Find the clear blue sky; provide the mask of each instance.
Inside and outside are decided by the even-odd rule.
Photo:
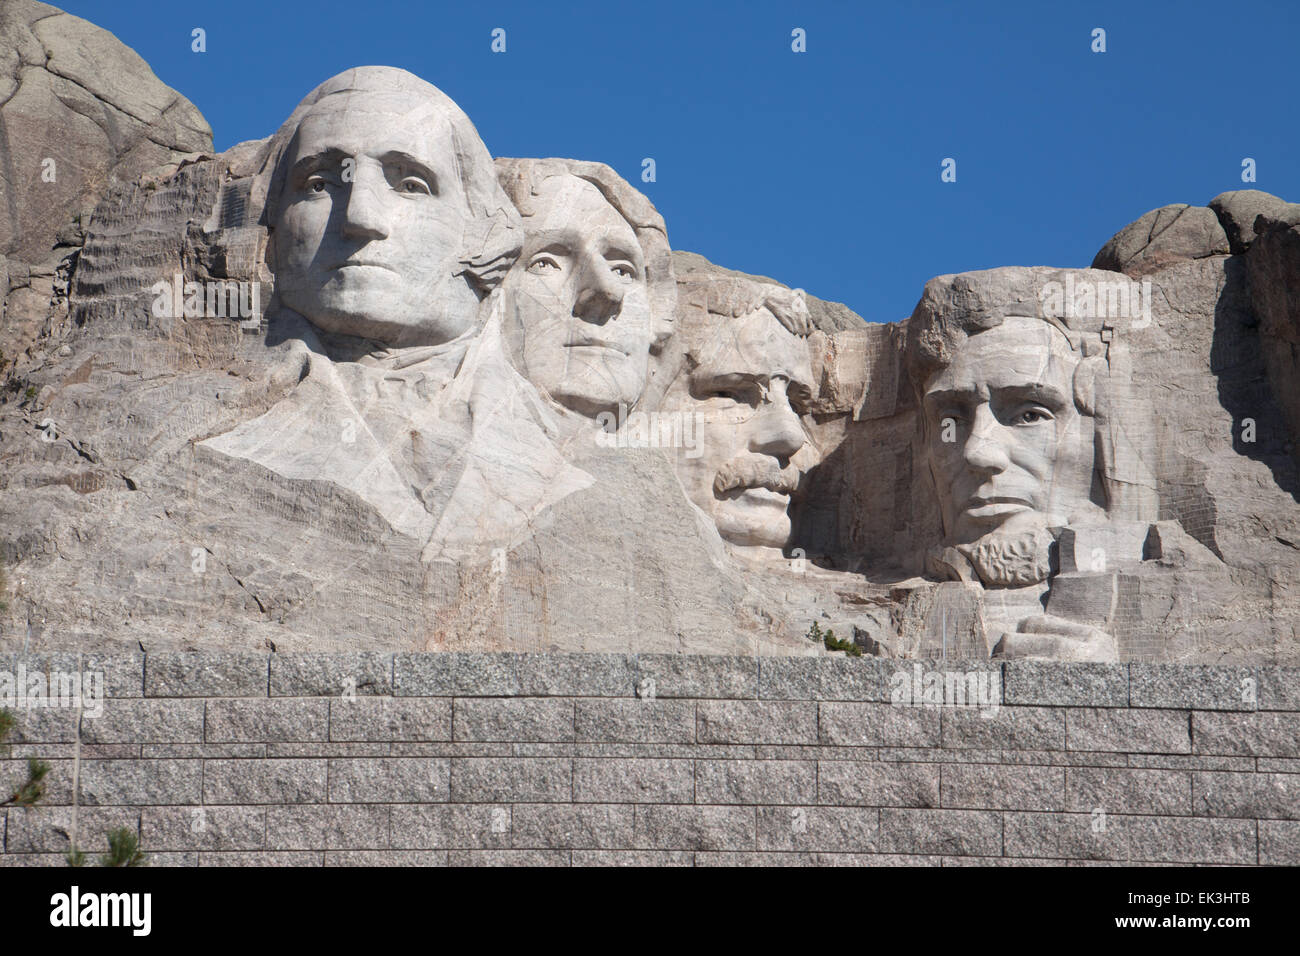
[[[1085,266],[1108,236],[1149,209],[1176,201],[1203,204],[1225,189],[1260,188],[1300,202],[1300,131],[1296,102],[1300,5],[1293,0],[1239,2],[947,3],[644,2],[446,3],[415,0],[229,0],[176,3],[153,0],[66,0],[60,6],[113,32],[205,114],[219,149],[271,133],[312,86],[351,65],[403,66],[440,87],[467,111],[494,156],[566,156],[606,162],[647,193],[666,217],[671,245],[844,302],[871,321],[893,321],[909,314],[927,277],[1004,265]],[[1259,179],[1252,188],[1240,181],[1242,158],[1256,159]],[[191,53],[192,28],[207,30],[207,53]],[[642,158],[656,159],[657,183],[640,182]],[[957,159],[957,183],[940,182],[940,163]],[[1091,31],[1106,29],[1107,53],[1091,53]],[[807,53],[791,52],[791,30],[806,29]],[[489,50],[494,27],[507,30],[504,55]]]

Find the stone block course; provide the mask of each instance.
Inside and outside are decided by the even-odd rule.
[[[1177,710],[1145,710],[1098,708],[1067,708],[1065,712],[1066,732],[1066,749],[1077,751],[1128,752],[1186,754],[1191,752],[1191,732],[1188,712]]]
[[[1008,813],[1005,817],[1006,856],[1047,858],[1061,860],[1104,860],[1124,862],[1254,864],[1258,858],[1255,821],[1094,813]]]
[[[405,742],[450,741],[452,737],[452,700],[445,698],[422,698],[358,697],[351,700],[337,698],[329,701],[329,740],[336,742]]]
[[[580,699],[575,702],[575,738],[580,741],[605,742],[634,742],[694,743],[696,735],[696,703],[692,701],[666,700],[592,700]]]
[[[979,708],[964,709],[946,708],[941,711],[941,745],[945,748],[959,749],[1000,747],[1006,749],[1060,751],[1065,749],[1065,726],[1064,713],[1060,708],[1040,707],[1000,707],[995,710]]]
[[[351,654],[295,653],[270,655],[270,697],[299,697],[348,698],[353,697],[392,696],[393,690],[394,654],[364,652]]]
[[[460,698],[455,700],[453,711],[453,738],[458,741],[561,742],[574,740],[574,704],[572,700],[561,698]]]
[[[234,742],[289,742],[322,741],[328,739],[330,703],[327,699],[208,700],[205,709],[205,740],[211,743]]]
[[[570,801],[572,797],[573,760],[565,758],[456,758],[451,761],[451,799],[456,802],[496,802],[501,803]]]
[[[638,672],[637,693],[641,696],[651,695],[657,698],[730,699],[752,699],[758,696],[759,674],[759,661],[757,657],[746,658],[692,655],[648,654],[638,656]]]
[[[1099,808],[1111,814],[1147,814],[1161,816],[1186,816],[1192,814],[1191,774],[1182,771],[1158,769],[1100,768],[1075,767],[1066,769],[1066,811],[1090,813]]]
[[[882,703],[857,703],[823,702],[819,705],[819,739],[822,744],[846,746],[893,747],[938,747],[940,743],[940,710],[936,708],[900,706]]]
[[[896,663],[873,658],[837,658],[776,657],[759,659],[759,697],[765,699],[804,700],[831,700],[887,702],[888,677],[896,670]]]
[[[451,761],[444,758],[341,757],[328,760],[328,797],[330,803],[405,803],[444,802],[449,799]]]
[[[199,743],[204,741],[205,704],[204,700],[107,700],[102,714],[97,718],[86,717],[81,720],[80,731],[83,742],[100,743],[167,744]]]
[[[1139,663],[1129,664],[1129,703],[1131,707],[1190,708],[1201,710],[1252,711],[1257,709],[1259,694],[1259,669],[1251,667],[1229,667]]]
[[[940,805],[945,808],[962,809],[1035,810],[1064,810],[1067,768],[1051,766],[1008,766],[997,764],[944,764],[940,769]]]
[[[695,799],[695,761],[689,760],[654,758],[616,758],[588,759],[580,758],[573,761],[573,798],[575,802],[660,803],[692,803]]]
[[[879,847],[882,852],[971,856],[1000,856],[1002,852],[1002,814],[995,812],[980,810],[932,809],[890,809],[881,809]]]
[[[879,810],[872,808],[809,806],[805,807],[759,807],[757,815],[757,848],[761,851],[818,852],[841,852],[858,853],[871,852],[876,848],[879,830]]]
[[[1260,757],[1300,757],[1300,712],[1260,712],[1252,714],[1231,715],[1220,713],[1194,712],[1191,728],[1195,754],[1250,755]]]
[[[265,812],[265,849],[273,851],[294,850],[387,850],[391,844],[391,819],[393,808],[386,804],[332,805],[281,806],[267,808]]]
[[[0,866],[61,865],[75,825],[82,850],[102,853],[107,830],[123,826],[138,832],[153,865],[243,866],[698,865],[1300,865],[1300,702],[1292,668],[1153,665],[920,662],[931,670],[1000,672],[1002,698],[993,706],[902,706],[889,702],[890,675],[917,662],[841,658],[741,659],[661,655],[367,654],[172,654],[103,660],[110,691],[98,716],[58,707],[21,709],[12,742],[0,758],[0,789],[6,796],[26,778],[28,756],[51,763],[45,795],[36,808],[0,808]],[[23,660],[52,670],[70,665],[59,654]]]
[[[812,761],[753,760],[701,760],[695,762],[695,802],[702,804],[812,804],[817,800],[817,764]]]
[[[817,779],[817,802],[825,805],[895,807],[938,807],[940,800],[940,764],[907,764],[883,762],[828,761],[819,763]]]
[[[818,740],[817,705],[813,702],[755,701],[701,701],[698,706],[696,739],[701,743],[776,744],[812,744]]]
[[[185,851],[189,850],[230,851],[260,850],[265,846],[267,808],[236,806],[147,806],[141,812],[141,845],[152,851]]]
[[[203,761],[203,804],[284,804],[325,802],[328,761],[321,759],[218,759]]]
[[[144,671],[144,697],[265,697],[269,694],[270,656],[265,654],[199,653],[166,653],[146,655]]]
[[[1029,705],[1054,706],[1125,707],[1129,705],[1129,666],[1124,664],[1092,663],[1062,663],[1027,661],[1009,661],[1003,668],[1004,701],[1007,705],[1020,706]]]

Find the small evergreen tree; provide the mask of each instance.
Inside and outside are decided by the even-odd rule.
[[[848,656],[857,657],[862,656],[862,649],[853,641],[840,639],[836,637],[833,629],[822,630],[815,620],[811,625],[807,635],[808,639],[821,644],[829,651],[844,651]]]

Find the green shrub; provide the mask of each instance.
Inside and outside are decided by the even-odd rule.
[[[813,622],[806,636],[812,641],[821,643],[827,651],[843,651],[849,656],[858,657],[862,655],[862,650],[854,641],[840,639],[836,637],[833,629],[822,630],[817,623]]]
[[[147,865],[146,858],[140,850],[138,836],[128,828],[121,828],[110,831],[107,835],[110,851],[99,859],[102,867],[134,867]]]
[[[44,780],[51,768],[48,764],[34,757],[28,757],[28,778],[9,796],[0,802],[0,806],[13,806],[31,807],[44,796],[45,790]],[[15,716],[8,709],[0,709],[0,745],[4,742],[16,724]]]

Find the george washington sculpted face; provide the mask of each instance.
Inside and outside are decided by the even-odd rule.
[[[393,347],[436,344],[458,337],[474,324],[480,298],[462,264],[475,217],[463,179],[463,164],[484,164],[482,175],[493,177],[490,157],[465,117],[436,88],[401,70],[363,67],[329,81],[301,114],[281,161],[279,193],[271,198],[271,253],[277,293],[283,303],[325,331],[368,338]]]

